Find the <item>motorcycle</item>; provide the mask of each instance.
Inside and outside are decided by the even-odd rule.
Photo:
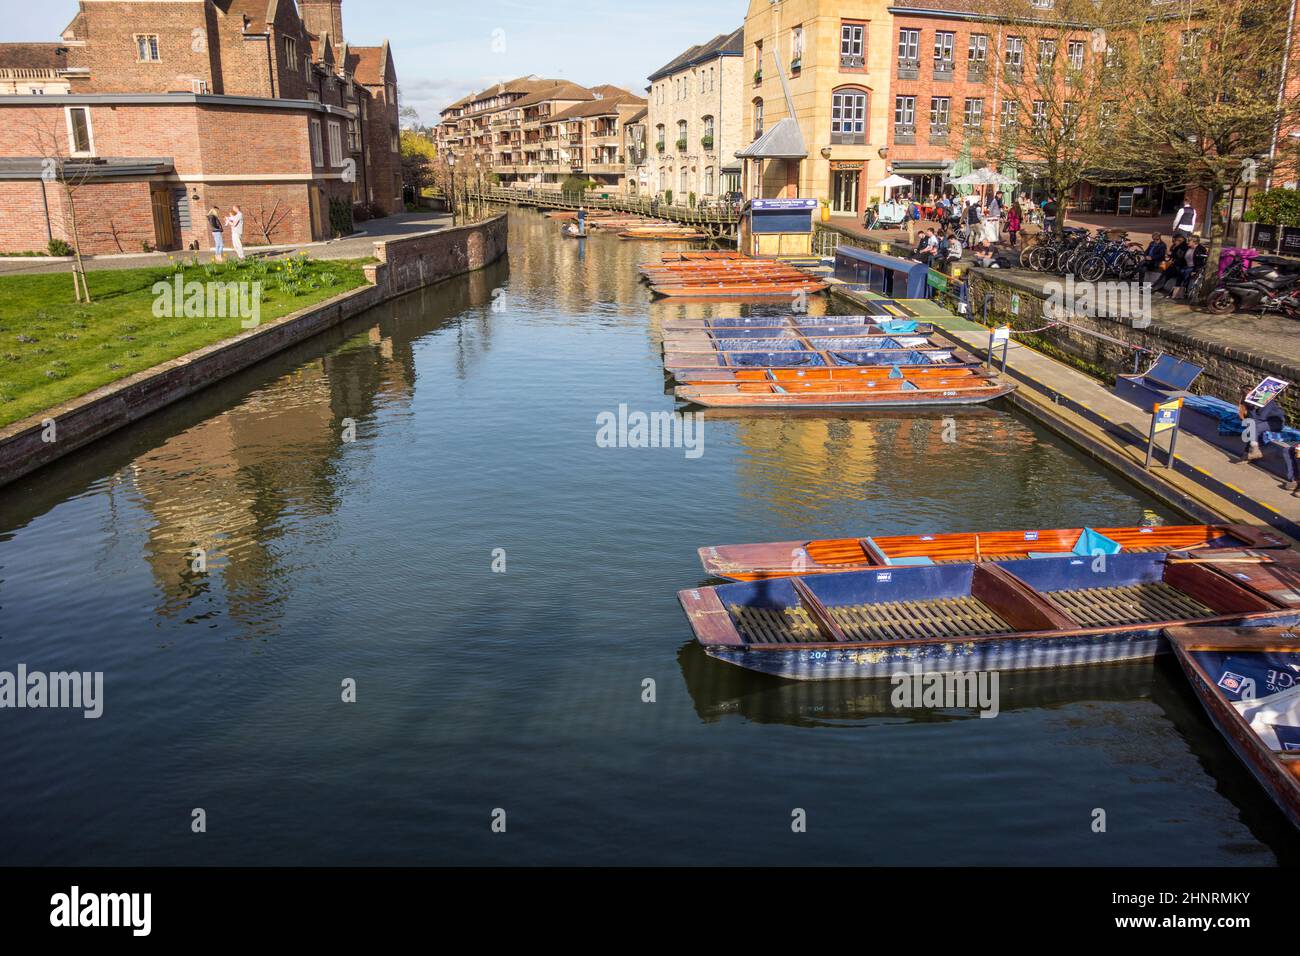
[[[1272,311],[1300,320],[1300,274],[1286,270],[1287,262],[1261,261],[1248,265],[1238,259],[1229,264],[1224,270],[1215,289],[1211,292],[1206,302],[1206,309],[1213,314],[1222,315],[1237,311],[1246,311],[1264,313]]]

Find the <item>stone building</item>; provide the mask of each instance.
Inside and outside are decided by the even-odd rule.
[[[650,190],[661,194],[673,191],[675,202],[689,202],[689,198],[712,199],[740,188],[740,164],[734,154],[750,139],[744,135],[743,98],[743,29],[737,30],[692,47],[650,75],[646,123],[647,153],[645,174],[637,177],[648,182]]]
[[[395,66],[388,45],[364,47],[349,45],[342,33],[341,0],[302,0],[302,16],[291,0],[99,0],[84,2],[60,39],[66,52],[68,92],[0,96],[0,251],[43,249],[51,238],[71,239],[70,205],[75,203],[83,253],[98,254],[210,247],[204,211],[239,204],[244,212],[246,243],[293,243],[326,239],[347,226],[355,212],[384,215],[401,207]],[[0,43],[0,65],[13,53]]]

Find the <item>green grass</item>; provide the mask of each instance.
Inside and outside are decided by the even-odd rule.
[[[259,321],[263,324],[366,283],[361,267],[370,259],[317,261],[301,257],[291,260],[252,259],[222,264],[177,263],[166,268],[91,271],[88,279],[94,303],[82,306],[74,300],[71,272],[0,276],[0,427],[55,406],[140,371],[245,332],[237,308],[227,309],[228,317],[185,317],[183,309],[174,309],[174,317],[155,317],[155,282],[173,283],[179,269],[185,282],[262,282]]]

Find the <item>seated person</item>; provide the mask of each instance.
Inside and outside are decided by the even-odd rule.
[[[1159,271],[1161,263],[1165,261],[1169,249],[1159,233],[1153,233],[1151,241],[1145,249],[1142,262],[1144,271],[1148,272]]]
[[[1244,388],[1238,406],[1238,412],[1243,424],[1243,440],[1248,442],[1247,451],[1233,462],[1238,463],[1258,460],[1263,457],[1259,442],[1264,432],[1280,432],[1285,426],[1285,415],[1276,398],[1263,407],[1246,404],[1245,399],[1250,392]]]

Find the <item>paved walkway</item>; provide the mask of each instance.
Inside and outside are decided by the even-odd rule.
[[[1283,490],[1281,479],[1257,465],[1231,463],[1228,453],[1185,431],[1179,430],[1175,468],[1154,467],[1148,473],[1143,469],[1151,414],[1114,395],[1103,383],[1013,340],[1009,350],[1007,373],[1021,384],[1011,397],[1013,402],[1151,491],[1186,507],[1205,520],[1214,515],[1221,520],[1251,524],[1266,523],[1300,542],[1300,499]],[[978,356],[986,358],[990,330],[961,317],[933,318],[927,314],[925,318],[943,328],[945,336]],[[1156,462],[1164,463],[1163,452],[1157,452]]]
[[[279,257],[302,252],[315,259],[355,259],[373,256],[373,243],[448,227],[452,221],[448,213],[421,211],[412,213],[399,213],[383,218],[359,223],[356,233],[340,239],[297,245],[245,246],[246,254]],[[86,257],[84,261],[88,270],[129,269],[163,266],[178,256],[197,257],[206,263],[213,258],[211,250],[206,248],[198,253],[178,252]],[[64,272],[70,270],[68,261],[34,257],[0,257],[0,275]],[[227,258],[234,254],[227,247]]]

